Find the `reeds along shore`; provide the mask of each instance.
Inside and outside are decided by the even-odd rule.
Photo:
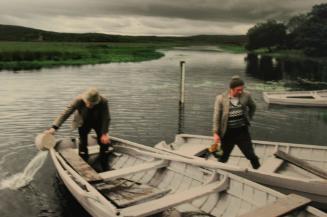
[[[82,65],[103,63],[120,62],[138,62],[156,59],[159,59],[165,55],[157,50],[159,49],[170,49],[174,47],[197,45],[203,45],[186,42],[182,43],[180,42],[136,43],[129,43],[85,42],[0,42],[0,70],[21,70],[40,69],[46,67]],[[220,48],[224,51],[234,53],[241,53],[245,51],[242,45],[230,44],[221,44],[217,43],[212,45]]]
[[[118,62],[136,62],[148,60],[157,59],[163,56],[163,54],[155,50],[159,47],[151,44],[137,44],[133,43],[129,44],[125,43],[118,44],[98,43],[70,43],[48,42],[0,42],[0,70],[11,70],[34,69],[39,69],[45,67],[50,67],[62,65],[79,65],[103,63]]]

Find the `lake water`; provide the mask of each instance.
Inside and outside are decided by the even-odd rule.
[[[0,71],[0,217],[36,216],[43,217],[64,217],[89,216],[85,212],[69,194],[56,177],[56,172],[48,156],[42,166],[42,154],[38,154],[33,144],[35,136],[50,126],[52,121],[75,96],[90,86],[95,86],[109,99],[112,122],[110,129],[110,134],[122,138],[151,146],[162,140],[172,141],[176,133],[180,132],[205,135],[211,135],[212,117],[213,106],[215,95],[225,90],[232,75],[239,74],[246,80],[247,89],[252,92],[254,99],[257,103],[257,111],[251,129],[253,139],[321,145],[326,145],[327,119],[327,109],[285,107],[281,106],[267,107],[262,98],[262,91],[275,90],[284,90],[284,81],[266,83],[249,75],[246,70],[245,54],[238,54],[220,53],[213,50],[202,50],[198,52],[195,48],[165,51],[165,57],[158,60],[136,63],[119,63],[77,67],[66,67],[33,71],[22,71],[18,73],[4,71]],[[180,113],[178,108],[179,90],[179,62],[182,60],[186,61],[186,100],[184,112]],[[41,164],[41,169],[35,174],[27,174],[32,180],[19,180],[27,165],[34,168]],[[67,136],[76,136],[78,133],[70,131],[70,121],[66,122],[60,130],[56,137]],[[29,184],[22,188],[16,188],[13,184],[15,180],[24,181]]]

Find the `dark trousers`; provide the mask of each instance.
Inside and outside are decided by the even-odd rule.
[[[101,143],[100,139],[101,137],[101,133],[99,127],[95,127],[89,124],[86,124],[79,128],[78,129],[80,139],[79,150],[79,155],[85,160],[89,159],[88,158],[88,151],[87,147],[88,143],[88,135],[92,129],[94,129],[96,133],[97,137],[97,141],[100,146],[100,152],[99,156],[102,169],[108,169],[109,165],[108,164],[108,154],[109,144],[105,144]]]
[[[221,147],[223,151],[223,154],[219,159],[220,162],[227,162],[232,151],[235,145],[236,144],[247,159],[250,160],[251,164],[254,169],[260,168],[260,164],[258,158],[255,154],[252,143],[250,135],[248,129],[248,127],[244,126],[246,127],[228,129],[225,134],[221,141]]]

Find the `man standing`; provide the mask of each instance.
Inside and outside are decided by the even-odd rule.
[[[69,118],[71,114],[75,112],[75,113],[72,125],[73,128],[78,128],[79,136],[80,140],[79,149],[79,154],[83,159],[87,161],[89,156],[88,157],[87,141],[88,135],[91,130],[94,129],[97,135],[98,141],[99,146],[100,144],[100,158],[101,166],[103,170],[107,170],[109,166],[108,163],[108,151],[110,142],[110,138],[108,132],[110,121],[110,115],[109,111],[108,100],[99,94],[96,88],[90,88],[87,90],[70,103],[62,114],[53,122],[52,127],[48,131],[48,133],[53,133],[60,128],[61,125]]]
[[[214,107],[213,124],[214,142],[217,143],[221,142],[221,147],[223,151],[223,155],[219,159],[220,162],[227,162],[231,153],[236,143],[247,159],[251,161],[252,167],[256,169],[260,167],[260,164],[257,156],[255,155],[251,139],[248,128],[250,121],[254,115],[256,107],[255,102],[253,101],[249,92],[244,91],[244,81],[238,76],[233,76],[229,84],[230,89],[226,92],[216,97],[215,105]]]

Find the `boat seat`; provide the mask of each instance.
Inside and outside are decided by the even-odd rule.
[[[137,173],[142,172],[149,170],[162,168],[167,166],[168,165],[168,161],[164,160],[154,160],[156,161],[152,161],[140,164],[133,166],[123,168],[115,170],[99,173],[100,177],[104,180],[111,180],[119,178],[125,176]]]
[[[269,204],[265,206],[249,212],[245,214],[240,216],[241,217],[263,217],[261,216],[270,217],[283,216],[310,203],[312,201],[309,199],[295,194],[291,194],[286,197],[277,200],[271,204]]]
[[[80,157],[77,151],[77,149],[67,148],[65,149],[63,149],[59,152],[61,155],[73,169],[87,181],[90,182],[102,182],[103,180],[101,176],[85,161]]]
[[[280,159],[273,156],[271,157],[270,157],[264,160],[263,164],[259,167],[258,171],[272,173],[276,172],[281,165],[282,165],[284,161]]]
[[[160,189],[144,184],[136,182],[135,181],[123,178],[118,178],[118,179],[104,183],[100,183],[95,186],[99,191],[113,203],[118,207],[121,208],[133,205],[151,200],[156,199],[165,195],[171,191],[171,189]]]

